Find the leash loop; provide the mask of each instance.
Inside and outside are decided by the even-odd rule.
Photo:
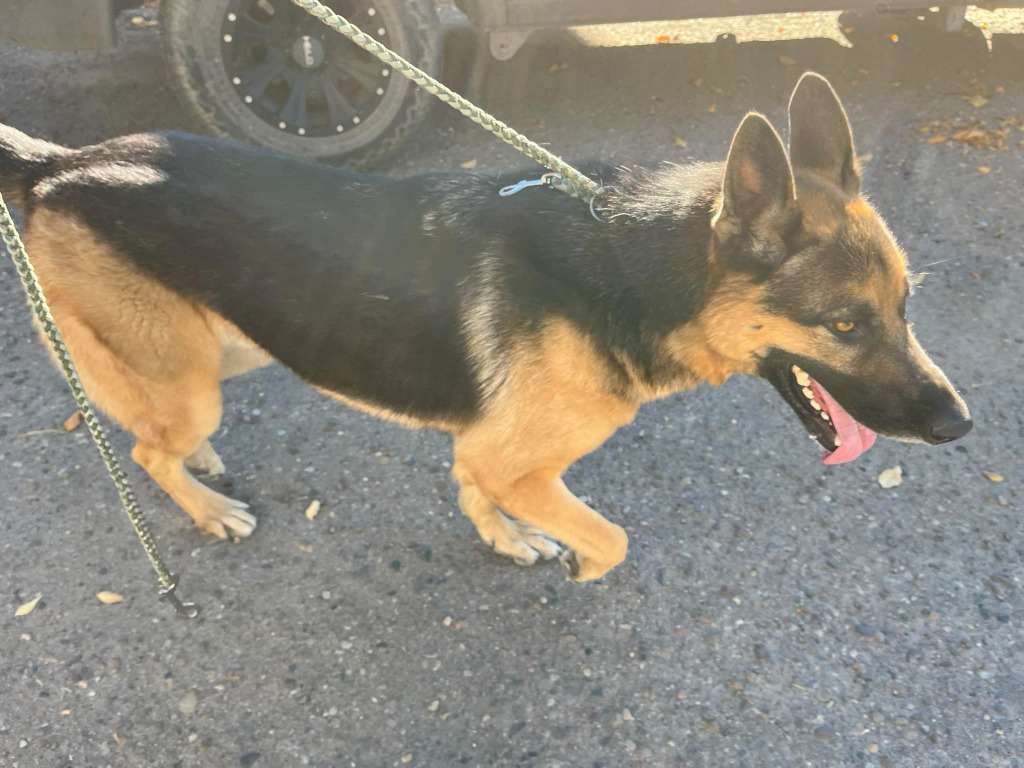
[[[198,614],[198,608],[190,603],[183,603],[173,594],[177,581],[164,562],[130,484],[122,469],[104,430],[89,402],[75,368],[50,311],[47,301],[9,210],[0,193],[0,236],[5,244],[38,321],[49,342],[73,397],[105,464],[108,472],[117,489],[124,509],[157,575],[161,588],[161,597],[166,593],[179,614],[191,618]]]

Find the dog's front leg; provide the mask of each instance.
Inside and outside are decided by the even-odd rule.
[[[567,489],[559,474],[546,470],[539,470],[522,477],[498,494],[497,503],[513,517],[530,524],[562,542],[569,548],[560,558],[568,576],[575,581],[585,581],[599,578],[625,559],[629,539],[623,528],[607,520],[580,500]]]

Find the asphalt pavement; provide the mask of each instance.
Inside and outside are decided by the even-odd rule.
[[[229,471],[216,485],[249,502],[260,523],[252,539],[233,545],[204,536],[128,457],[131,442],[115,428],[113,435],[166,556],[182,577],[182,593],[205,609],[197,621],[182,621],[156,599],[153,575],[84,429],[63,433],[74,404],[34,333],[15,272],[0,262],[0,767],[532,766],[539,768],[855,766],[859,768],[1019,766],[1024,758],[1024,529],[1021,522],[1024,239],[1024,51],[1013,36],[996,36],[990,53],[979,30],[948,36],[923,25],[898,31],[840,19],[853,48],[828,40],[695,44],[589,47],[564,35],[537,36],[510,63],[489,65],[479,95],[497,116],[568,157],[643,162],[722,159],[738,121],[749,108],[762,111],[784,132],[786,98],[803,69],[829,75],[849,110],[868,192],[926,279],[908,309],[918,337],[964,393],[977,426],[965,440],[940,448],[881,441],[854,464],[826,468],[792,413],[767,384],[748,378],[677,395],[644,407],[636,421],[568,471],[566,484],[631,535],[628,560],[596,584],[570,584],[554,562],[522,568],[490,552],[457,510],[448,436],[387,424],[323,398],[278,366],[226,383],[224,424],[213,440]],[[46,53],[0,45],[0,110],[9,124],[73,146],[139,130],[190,127],[164,78],[154,29],[129,28],[116,52]],[[400,174],[470,165],[514,182],[527,163],[477,127],[439,106],[427,128],[384,171]],[[455,42],[449,58],[448,80],[459,89],[467,82],[465,42]],[[899,465],[903,483],[883,490],[876,478]],[[120,592],[123,603],[103,605],[99,591]],[[42,598],[27,616],[14,611],[40,593]],[[314,498],[323,506],[313,521],[303,513]]]

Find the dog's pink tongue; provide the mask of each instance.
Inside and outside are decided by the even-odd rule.
[[[823,453],[822,457],[823,463],[831,465],[845,463],[853,460],[872,447],[876,439],[876,434],[871,430],[860,424],[822,387],[812,379],[816,397],[820,398],[833,423],[841,442],[840,446],[833,451]]]

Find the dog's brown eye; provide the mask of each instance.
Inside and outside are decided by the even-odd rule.
[[[855,327],[855,323],[851,321],[839,321],[835,323],[836,330],[845,333],[851,331]]]

